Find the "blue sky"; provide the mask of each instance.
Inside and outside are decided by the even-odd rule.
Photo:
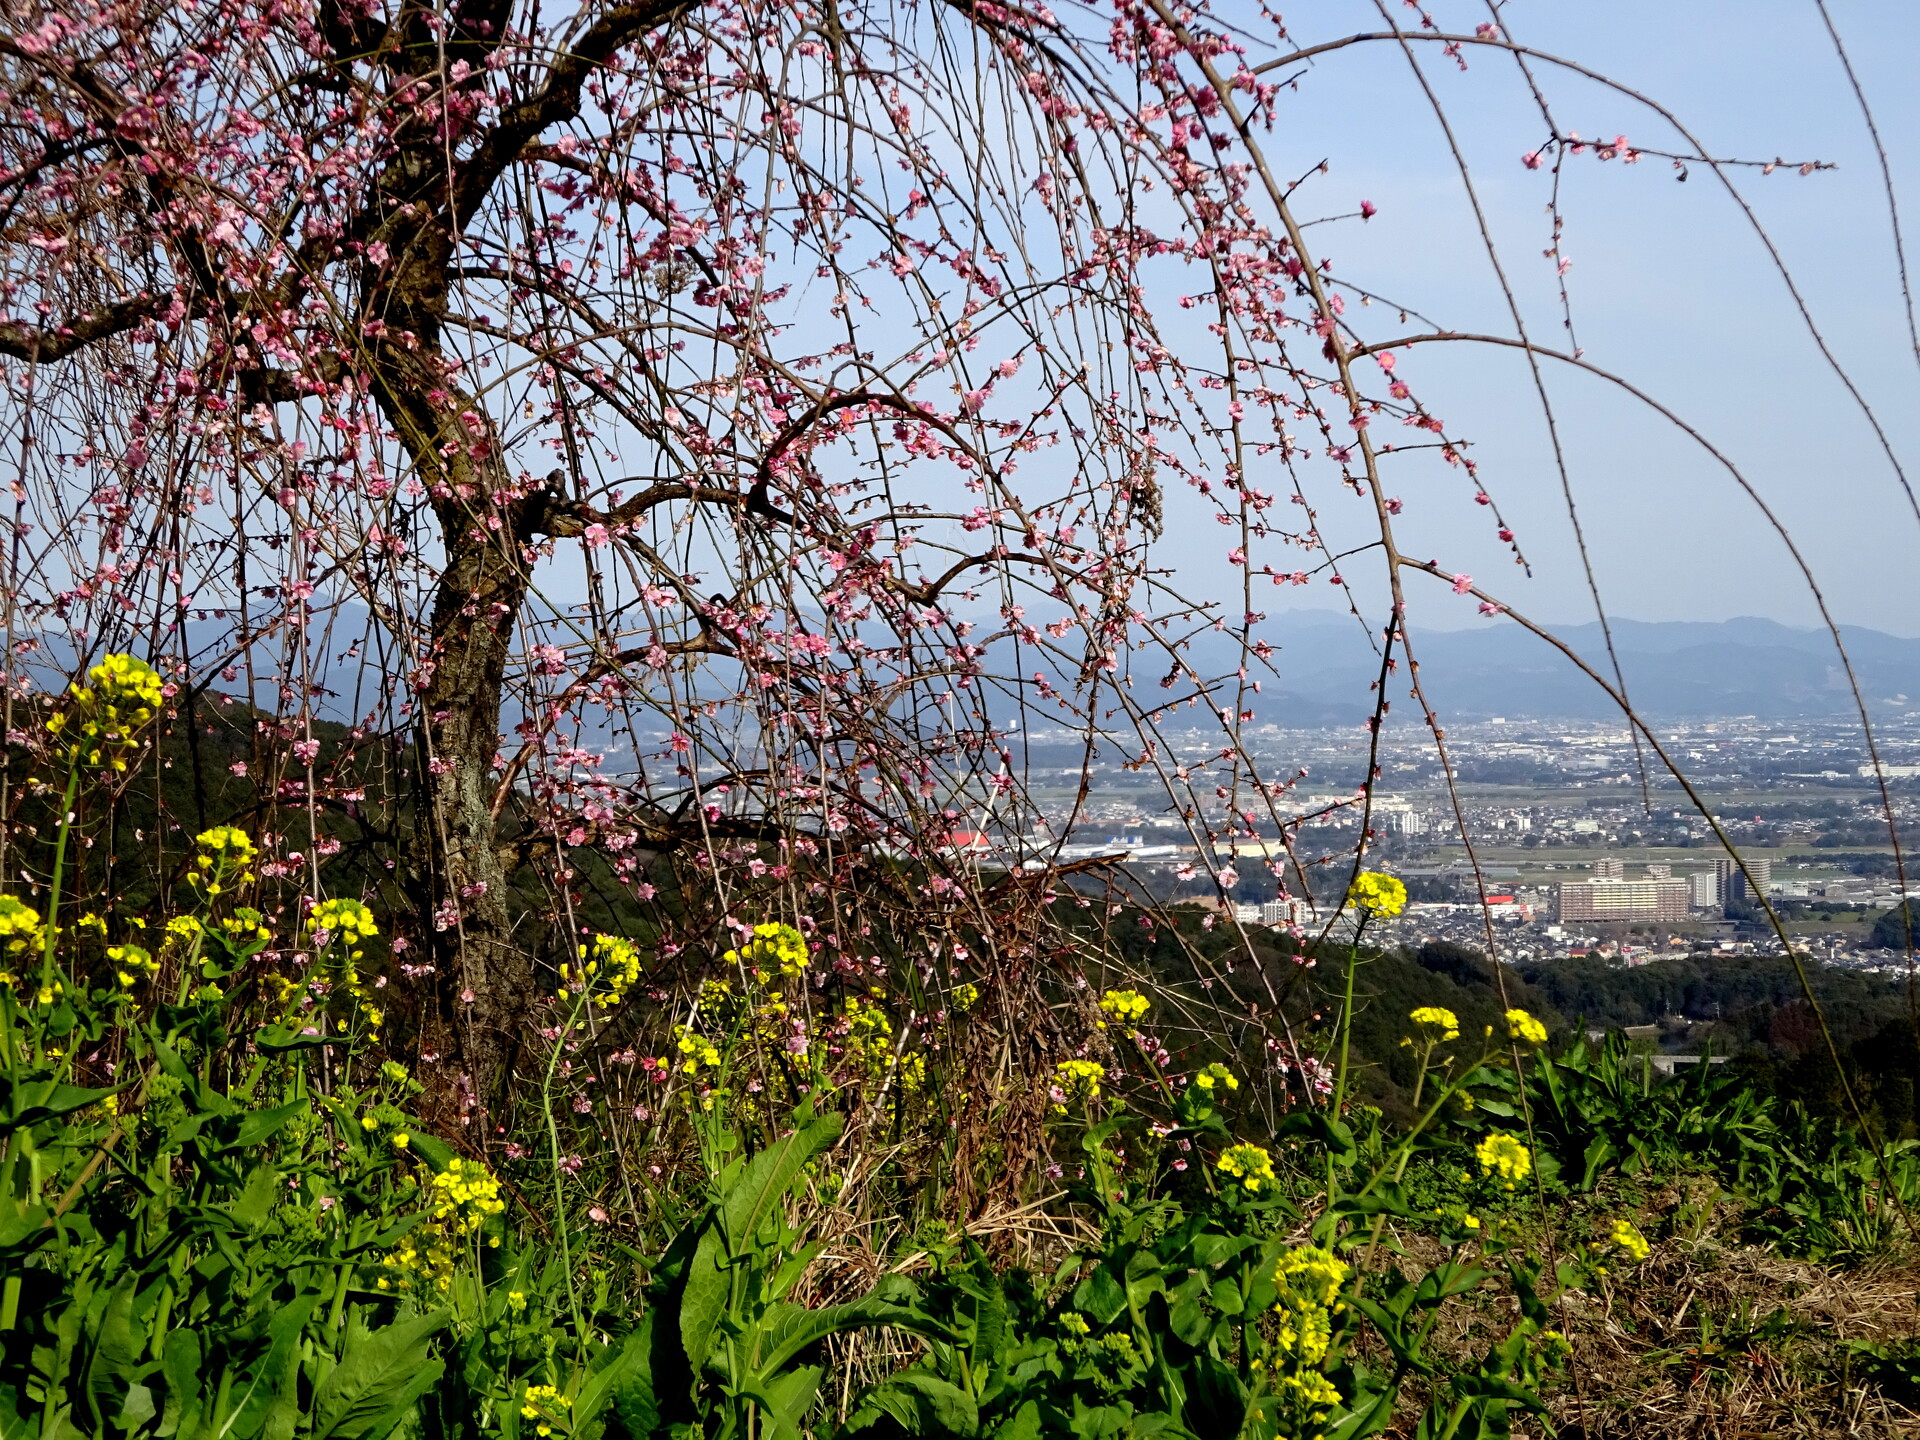
[[[1920,524],[1860,413],[1820,356],[1748,220],[1704,167],[1679,184],[1668,162],[1599,163],[1590,156],[1567,163],[1563,196],[1574,318],[1587,359],[1631,379],[1694,423],[1738,463],[1799,540],[1839,620],[1920,635]],[[1816,174],[1733,172],[1796,278],[1830,344],[1878,415],[1920,490],[1920,370],[1907,339],[1881,176],[1865,127],[1813,0],[1576,5],[1560,0],[1508,0],[1503,15],[1520,42],[1581,62],[1667,105],[1717,156],[1830,160],[1840,168]],[[1327,55],[1305,75],[1270,145],[1296,173],[1324,156],[1331,165],[1305,209],[1333,215],[1370,199],[1380,214],[1311,231],[1342,277],[1413,305],[1451,329],[1513,332],[1444,139],[1401,54],[1383,44]],[[1723,471],[1668,424],[1590,378],[1548,371],[1574,488],[1610,613],[1650,620],[1760,615],[1806,625],[1816,614],[1781,545]],[[1531,580],[1515,569],[1481,512],[1433,468],[1407,471],[1404,548],[1474,574],[1533,614],[1560,623],[1592,617],[1530,377],[1519,356],[1454,345],[1412,350],[1400,370],[1456,433],[1472,438],[1486,477],[1536,564]],[[1535,339],[1561,343],[1547,220],[1548,177],[1519,163],[1543,130],[1513,64],[1489,51],[1473,55],[1465,73],[1430,46],[1420,56],[1456,132]],[[1920,249],[1920,10],[1901,0],[1830,0],[1889,152],[1913,263]],[[1661,149],[1687,148],[1662,120],[1626,97],[1542,68],[1550,99],[1566,127]],[[1372,4],[1349,0],[1287,12],[1297,39],[1306,44],[1381,24]],[[1214,533],[1172,534],[1161,555],[1198,575],[1218,566]],[[1421,601],[1426,625],[1471,624],[1473,606],[1438,587]],[[1470,31],[1488,10],[1467,2],[1432,7],[1443,28]],[[1323,607],[1338,598],[1324,588],[1271,592],[1275,602]],[[1377,339],[1399,329],[1378,307],[1360,323]]]

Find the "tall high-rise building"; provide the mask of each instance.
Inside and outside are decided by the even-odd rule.
[[[1692,891],[1692,904],[1696,909],[1716,909],[1724,904],[1721,878],[1715,870],[1705,870],[1692,873],[1688,878]]]
[[[1719,878],[1722,899],[1725,903],[1751,905],[1755,898],[1748,883],[1747,872],[1751,874],[1753,884],[1764,894],[1771,884],[1773,862],[1771,858],[1758,858],[1748,857],[1745,862],[1747,874],[1742,872],[1741,866],[1728,857],[1714,861],[1715,872]]]
[[[1611,857],[1603,857],[1593,861],[1592,874],[1594,879],[1621,879],[1624,875],[1624,865],[1621,860]]]

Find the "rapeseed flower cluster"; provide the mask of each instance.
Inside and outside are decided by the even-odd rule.
[[[43,928],[42,916],[36,909],[11,896],[0,896],[0,940],[7,954],[17,954],[30,950],[37,950],[40,946]]]
[[[478,1229],[488,1217],[504,1213],[505,1203],[500,1197],[500,1183],[481,1163],[453,1157],[443,1171],[433,1176],[429,1192],[435,1221],[451,1225],[461,1235],[469,1234]]]
[[[1216,1162],[1216,1168],[1236,1180],[1250,1193],[1257,1193],[1263,1185],[1273,1183],[1275,1176],[1271,1155],[1262,1147],[1249,1143],[1239,1143],[1223,1151]]]
[[[115,970],[116,978],[123,987],[130,989],[142,981],[153,978],[159,971],[159,963],[150,952],[139,945],[129,943],[107,947],[106,957]]]
[[[562,963],[558,971],[563,984],[570,989],[578,988],[608,1006],[618,1005],[641,974],[641,963],[638,950],[624,938],[595,933],[590,942],[577,947],[578,968]]]
[[[450,1289],[456,1263],[466,1252],[468,1239],[481,1229],[488,1218],[505,1212],[498,1181],[481,1163],[454,1157],[445,1170],[433,1176],[428,1184],[428,1220],[408,1233],[383,1260],[384,1268],[398,1273],[378,1278],[378,1289],[408,1290],[423,1276],[441,1293]],[[404,1131],[397,1131],[388,1137],[396,1149],[406,1150],[412,1138]],[[383,1116],[363,1115],[361,1125],[370,1131],[381,1128]],[[488,1239],[490,1248],[500,1245],[498,1235]]]
[[[338,939],[348,947],[345,959],[339,962],[341,988],[360,1004],[370,1027],[377,1031],[384,1022],[384,1009],[374,1001],[372,989],[363,982],[357,963],[365,955],[358,942],[378,935],[378,927],[369,908],[357,899],[329,899],[319,902],[308,915],[307,927],[318,943],[323,935],[329,945]]]
[[[1135,1024],[1146,1015],[1151,1003],[1135,989],[1110,989],[1103,994],[1098,1004],[1101,1011],[1111,1018],[1130,1025]]]
[[[1275,1280],[1278,1297],[1273,1308],[1283,1316],[1283,1330],[1279,1345],[1292,1358],[1314,1366],[1324,1360],[1330,1341],[1330,1316],[1343,1308],[1338,1298],[1351,1273],[1350,1268],[1329,1250],[1311,1245],[1288,1250],[1276,1263]]]
[[[1351,1272],[1348,1266],[1329,1251],[1316,1246],[1304,1246],[1286,1252],[1277,1260],[1274,1277],[1277,1297],[1273,1308],[1280,1319],[1273,1340],[1270,1364],[1261,1366],[1272,1373],[1273,1403],[1279,1410],[1281,1423],[1274,1433],[1295,1437],[1318,1436],[1328,1411],[1342,1399],[1337,1389],[1321,1371],[1331,1345],[1332,1317],[1343,1308],[1338,1298]]]
[[[1411,1011],[1409,1017],[1412,1022],[1423,1029],[1423,1038],[1436,1039],[1443,1044],[1457,1039],[1460,1033],[1457,1016],[1451,1010],[1435,1006],[1422,1006]]]
[[[40,914],[36,909],[10,896],[0,896],[0,948],[8,958],[37,950],[42,943],[43,923]],[[11,986],[17,982],[9,964],[0,964],[0,984]]]
[[[563,1424],[573,1402],[551,1385],[530,1385],[525,1393],[520,1412],[522,1418],[533,1422],[534,1433],[540,1437],[552,1436],[554,1424]]]
[[[869,991],[871,998],[863,1003],[858,996],[849,996],[844,1013],[847,1030],[846,1051],[859,1058],[868,1081],[879,1080],[891,1067],[902,1090],[907,1093],[919,1093],[925,1081],[926,1063],[924,1055],[897,1050],[893,1022],[881,1005],[882,991],[876,988]]]
[[[1104,1066],[1094,1061],[1082,1059],[1070,1059],[1056,1063],[1056,1073],[1051,1095],[1056,1113],[1064,1113],[1070,1103],[1098,1099],[1107,1073]]]
[[[265,944],[271,937],[259,911],[249,907],[238,907],[232,915],[221,920],[219,925],[232,945],[239,946]]]
[[[256,846],[244,832],[233,826],[221,825],[203,832],[195,839],[200,851],[188,881],[211,897],[221,894],[225,883],[249,884],[256,878],[250,868],[258,853]]]
[[[1650,1253],[1650,1244],[1632,1223],[1623,1219],[1617,1219],[1612,1223],[1610,1237],[1612,1244],[1628,1259],[1629,1263],[1637,1264],[1646,1260]]]
[[[1209,1095],[1217,1089],[1227,1093],[1237,1091],[1240,1083],[1235,1075],[1221,1062],[1213,1062],[1197,1072],[1191,1077],[1190,1085]]]
[[[727,951],[723,957],[727,963],[742,966],[754,972],[757,979],[765,980],[768,971],[776,969],[781,976],[797,976],[806,970],[809,958],[805,939],[795,927],[784,923],[767,923],[754,926],[752,939],[743,947]]]
[[[1504,1189],[1511,1191],[1533,1171],[1533,1160],[1529,1149],[1510,1133],[1496,1132],[1489,1135],[1476,1146],[1475,1156],[1484,1174],[1499,1180]]]
[[[378,936],[378,927],[369,908],[357,899],[328,899],[318,903],[309,914],[306,928],[317,935],[324,930],[330,938],[344,939],[350,946],[362,939]],[[361,952],[355,949],[352,958],[361,958]]]
[[[695,1076],[703,1069],[717,1068],[722,1060],[717,1048],[711,1041],[684,1025],[676,1025],[675,1030],[675,1048],[679,1056],[677,1066],[684,1075]]]
[[[52,715],[46,729],[65,747],[71,762],[123,772],[127,769],[127,756],[137,747],[136,733],[155,718],[164,700],[164,685],[157,671],[129,654],[110,654],[88,671],[89,685],[72,684],[69,688],[71,703],[67,710]]]
[[[1510,1038],[1523,1044],[1532,1045],[1544,1044],[1548,1037],[1547,1029],[1539,1020],[1524,1010],[1515,1008],[1505,1012]]]
[[[1361,910],[1379,918],[1392,918],[1401,914],[1406,905],[1407,895],[1404,883],[1397,878],[1378,872],[1362,872],[1351,883],[1347,897],[1348,902]]]

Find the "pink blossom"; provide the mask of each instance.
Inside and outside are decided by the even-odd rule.
[[[1455,594],[1465,594],[1469,592],[1472,586],[1472,578],[1470,574],[1461,573],[1454,576],[1452,588]]]
[[[1370,201],[1362,200],[1359,212],[1363,220],[1370,220],[1377,212],[1377,207]]]

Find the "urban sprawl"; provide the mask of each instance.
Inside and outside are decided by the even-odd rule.
[[[1714,816],[1703,817],[1648,744],[1617,723],[1492,719],[1449,728],[1452,780],[1415,734],[1383,740],[1367,824],[1375,836],[1367,864],[1405,878],[1412,902],[1382,941],[1452,940],[1514,960],[1597,955],[1632,964],[1675,952],[1779,953],[1770,907],[1802,953],[1865,970],[1905,964],[1906,955],[1876,943],[1875,921],[1916,893],[1901,882],[1883,790],[1902,844],[1920,836],[1920,712],[1898,697],[1876,731],[1877,760],[1868,753],[1857,724],[1826,718],[1787,724],[1739,718],[1654,725],[1654,735]],[[955,844],[1029,866],[1108,857],[1159,900],[1212,905],[1243,922],[1315,932],[1331,920],[1361,822],[1366,733],[1290,730],[1270,724],[1243,732],[1243,746],[1266,776],[1304,772],[1261,823],[1203,845],[1193,837],[1225,832],[1225,810],[1173,809],[1155,773],[1116,762],[1096,765],[1085,795],[1069,735],[1025,735],[1030,792],[1045,813],[1018,834],[986,817],[978,830],[955,831]],[[1165,762],[1199,780],[1221,763],[1219,737],[1171,735]],[[1189,791],[1212,795],[1212,780]]]

